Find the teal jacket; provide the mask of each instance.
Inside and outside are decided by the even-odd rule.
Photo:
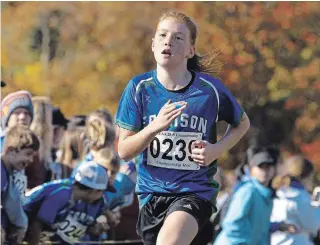
[[[272,190],[262,185],[254,178],[250,178],[238,189],[232,198],[230,205],[224,220],[222,223],[222,230],[214,243],[216,245],[270,245],[270,218],[273,205],[272,194]]]

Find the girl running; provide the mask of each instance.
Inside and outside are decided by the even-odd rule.
[[[250,123],[248,118],[241,107],[219,79],[214,77],[218,72],[216,58],[211,56],[201,57],[195,53],[195,46],[197,35],[197,26],[187,15],[179,12],[167,11],[160,18],[152,44],[152,49],[157,65],[155,70],[137,76],[131,79],[124,91],[120,101],[115,123],[120,127],[118,151],[120,157],[126,161],[136,158],[138,176],[136,190],[139,198],[140,212],[137,227],[139,234],[146,245],[154,245],[189,244],[211,216],[219,186],[212,178],[216,171],[216,159],[236,144],[249,128]],[[224,136],[217,142],[216,135],[216,121],[226,121],[229,126]]]

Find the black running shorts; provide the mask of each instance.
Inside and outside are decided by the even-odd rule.
[[[201,230],[209,219],[213,211],[212,205],[209,201],[202,199],[193,193],[185,193],[176,195],[168,194],[154,194],[150,201],[144,206],[140,210],[138,219],[137,224],[137,232],[140,237],[145,245],[155,245],[157,238],[159,232],[167,216],[171,213],[175,211],[183,211],[188,213],[196,219],[198,223],[199,231]]]

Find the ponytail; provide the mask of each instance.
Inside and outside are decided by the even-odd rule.
[[[108,145],[112,145],[115,139],[115,131],[113,125],[105,122],[98,118],[97,118],[92,121],[88,123],[86,132],[89,148],[93,148],[97,149],[102,148]]]
[[[195,55],[187,61],[187,68],[188,70],[192,70],[196,72],[201,72],[206,73],[218,79],[220,75],[222,70],[223,64],[218,58],[219,53],[220,52],[216,51],[214,52],[208,53],[202,56],[197,54],[193,54]]]

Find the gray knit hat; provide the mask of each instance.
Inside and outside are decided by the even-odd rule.
[[[33,106],[31,98],[31,94],[27,91],[22,90],[20,91],[14,92],[7,95],[1,102],[1,125],[3,130],[6,128],[7,124],[12,113],[15,109],[19,108],[23,108],[27,109],[30,114],[32,120],[33,118]]]

